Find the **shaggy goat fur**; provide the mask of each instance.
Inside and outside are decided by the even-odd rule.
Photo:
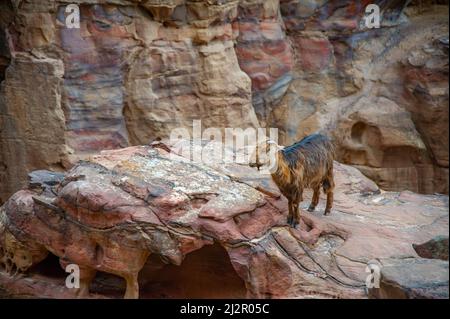
[[[271,175],[274,181],[278,186],[281,192],[289,200],[289,208],[288,223],[294,227],[299,223],[300,219],[299,205],[303,198],[303,189],[308,188],[313,189],[314,193],[312,201],[308,211],[314,211],[319,201],[321,186],[327,197],[327,202],[325,211],[325,215],[329,215],[332,207],[334,186],[333,170],[334,150],[333,144],[325,135],[315,134],[306,137],[302,140],[286,148],[279,150],[275,153],[276,165],[276,169]]]

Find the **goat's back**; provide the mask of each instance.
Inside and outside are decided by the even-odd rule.
[[[303,180],[302,182],[304,187],[315,187],[321,184],[326,179],[329,174],[332,174],[334,155],[334,146],[328,137],[321,134],[313,134],[290,146],[282,150],[283,156],[292,171],[296,171],[302,168],[303,170]]]

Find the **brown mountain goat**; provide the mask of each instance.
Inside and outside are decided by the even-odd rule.
[[[267,154],[272,154],[272,164],[271,174],[272,178],[279,188],[281,192],[289,201],[289,208],[288,223],[294,228],[300,221],[299,205],[303,198],[303,189],[308,188],[313,189],[314,193],[311,204],[308,211],[314,211],[319,201],[320,191],[321,186],[327,196],[327,202],[325,211],[325,215],[329,215],[331,211],[333,199],[334,182],[333,173],[334,147],[328,137],[320,134],[315,134],[306,137],[300,141],[288,147],[284,148],[280,147],[276,143],[269,141],[265,149]],[[249,166],[261,166],[260,158],[265,156],[267,164],[268,157],[260,153],[261,149],[256,151],[256,163]]]

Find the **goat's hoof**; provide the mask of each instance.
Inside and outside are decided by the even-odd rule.
[[[299,226],[299,220],[297,220],[294,218],[293,218],[291,223],[290,224],[291,227],[295,229],[297,226],[298,224]]]
[[[292,226],[293,222],[293,218],[292,217],[288,217],[287,222],[288,225]]]
[[[325,211],[324,215],[327,216],[329,216],[331,213],[331,211]]]
[[[310,206],[307,210],[309,212],[314,212],[315,211],[315,207],[314,206]]]
[[[292,219],[288,220],[287,224],[292,228],[296,228],[297,223],[293,220],[295,219]]]

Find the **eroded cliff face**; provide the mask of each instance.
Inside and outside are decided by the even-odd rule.
[[[287,144],[317,130],[324,131],[335,139],[338,151],[338,160],[355,166],[387,190],[410,190],[423,193],[448,192],[448,15],[446,6],[417,7],[405,8],[408,1],[354,1],[334,0],[308,1],[300,0],[184,1],[128,1],[122,0],[10,1],[0,3],[0,77],[2,81],[0,95],[0,201],[25,185],[27,171],[48,168],[55,170],[69,168],[79,156],[97,151],[147,143],[156,137],[167,138],[175,127],[192,128],[192,120],[202,120],[203,127],[279,127],[281,142]],[[380,4],[384,17],[381,29],[366,29],[362,18],[368,2]],[[65,7],[71,3],[79,4],[81,14],[81,29],[68,29],[65,24]]]

